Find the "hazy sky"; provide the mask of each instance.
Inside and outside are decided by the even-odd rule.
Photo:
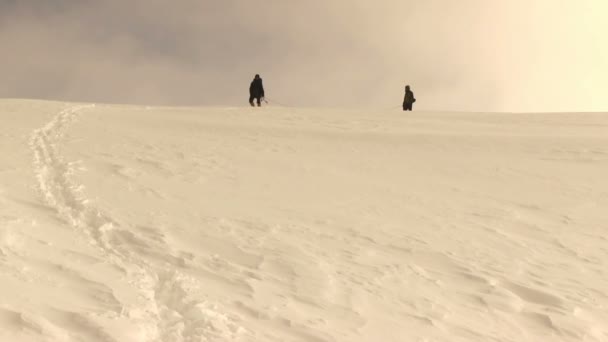
[[[496,111],[608,111],[608,1],[594,0],[304,0],[0,0],[0,97],[17,97],[150,104],[195,105],[246,105],[249,83],[256,72],[262,74],[269,99],[289,105],[389,108],[400,104],[405,83],[412,86],[418,100],[416,109]]]

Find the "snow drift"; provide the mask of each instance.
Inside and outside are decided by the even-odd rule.
[[[519,341],[608,341],[608,214],[608,114],[523,114],[417,113],[278,108],[155,108],[109,105],[86,105],[4,99],[0,103],[0,341],[14,341]]]

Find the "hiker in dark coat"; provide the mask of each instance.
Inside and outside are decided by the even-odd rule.
[[[403,110],[406,111],[412,111],[413,109],[413,105],[416,100],[414,96],[414,93],[410,90],[410,86],[409,85],[405,87],[405,94],[403,104]]]
[[[254,79],[251,83],[249,90],[250,93],[249,102],[251,106],[254,106],[254,99],[256,100],[258,108],[259,107],[261,106],[261,99],[265,97],[264,89],[262,80],[258,74],[256,74]]]

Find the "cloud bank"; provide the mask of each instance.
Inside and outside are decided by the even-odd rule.
[[[0,76],[0,96],[126,103],[178,105],[246,105],[248,84],[255,73],[263,75],[269,99],[288,105],[387,108],[400,105],[404,84],[411,84],[418,98],[417,109],[477,111],[575,111],[608,110],[608,100],[603,99],[608,87],[608,49],[601,44],[608,25],[602,19],[608,8],[603,0],[560,1],[556,0],[513,0],[508,2],[479,0],[427,0],[423,2],[404,0],[312,0],[306,1],[180,0],[52,0],[6,0],[0,3]]]

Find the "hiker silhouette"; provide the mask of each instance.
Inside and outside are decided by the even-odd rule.
[[[409,85],[408,84],[405,88],[405,94],[403,102],[403,110],[406,111],[412,111],[413,109],[413,105],[416,100],[414,96],[414,94],[411,90]]]
[[[259,74],[256,74],[252,82],[251,83],[249,90],[250,95],[249,100],[250,105],[254,107],[254,100],[256,100],[258,108],[259,107],[261,106],[261,99],[265,97],[264,89],[262,80]]]

